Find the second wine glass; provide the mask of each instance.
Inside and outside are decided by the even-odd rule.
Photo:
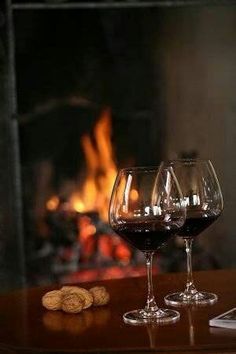
[[[171,238],[183,225],[185,221],[185,209],[182,194],[175,176],[172,167],[165,168],[161,167],[137,167],[120,170],[116,179],[111,197],[109,213],[110,224],[112,228],[116,233],[145,254],[147,271],[147,285],[148,291],[146,304],[144,308],[125,313],[123,317],[126,323],[135,324],[154,323],[166,323],[175,322],[180,317],[177,311],[166,309],[159,309],[156,303],[153,291],[152,274],[152,259],[155,252]]]
[[[192,272],[192,243],[196,236],[197,236],[214,222],[219,216],[223,209],[223,199],[219,183],[213,166],[210,160],[190,159],[179,159],[181,160],[170,161],[165,164],[172,167],[177,177],[185,200],[186,208],[186,221],[183,227],[179,230],[178,235],[184,239],[187,256],[187,278],[186,287],[183,292],[177,292],[166,296],[165,299],[166,304],[171,305],[180,305],[190,303],[201,305],[214,304],[217,300],[217,295],[212,293],[205,292],[197,290],[194,284]]]

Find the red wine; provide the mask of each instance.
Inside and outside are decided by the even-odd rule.
[[[219,216],[220,215],[201,215],[199,216],[193,217],[189,217],[187,216],[185,223],[182,228],[178,231],[177,235],[183,237],[187,238],[191,237],[195,237],[212,224]]]
[[[142,222],[127,222],[126,224],[114,225],[113,229],[117,234],[123,238],[132,245],[143,252],[148,251],[155,251],[161,247],[165,243],[174,235],[175,235],[180,228],[176,225],[170,227],[161,225],[160,222]]]

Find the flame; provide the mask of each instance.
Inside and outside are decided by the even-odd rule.
[[[113,156],[113,150],[111,140],[112,127],[111,126],[111,114],[110,109],[106,109],[99,118],[94,129],[94,140],[86,133],[81,139],[81,144],[84,152],[86,165],[86,172],[85,181],[78,191],[72,194],[69,200],[72,209],[78,212],[85,212],[94,211],[98,212],[100,218],[106,222],[108,219],[108,209],[109,201],[112,189],[117,172],[117,170]]]
[[[82,136],[81,141],[82,148],[84,152],[86,165],[86,172],[84,181],[82,186],[78,187],[77,191],[71,194],[68,201],[69,208],[67,209],[81,213],[93,211],[98,212],[100,218],[104,221],[108,221],[108,209],[110,197],[117,171],[113,156],[113,150],[111,140],[112,127],[111,122],[111,114],[110,109],[106,109],[102,113],[97,122],[94,128],[94,134],[93,138],[86,134]],[[58,196],[53,196],[47,201],[46,206],[47,210],[53,211],[57,209],[60,202]]]

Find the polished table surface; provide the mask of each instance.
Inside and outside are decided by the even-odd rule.
[[[0,296],[0,353],[79,353],[83,352],[102,353],[138,353],[142,352],[175,353],[194,353],[198,352],[207,353],[236,353],[236,330],[209,327],[209,319],[236,306],[236,270],[200,271],[194,274],[196,284],[199,289],[217,293],[219,297],[218,302],[212,306],[202,307],[188,307],[178,308],[182,318],[176,323],[163,326],[152,325],[142,326],[126,325],[122,319],[122,314],[128,310],[134,309],[143,306],[146,293],[146,283],[144,278],[128,278],[120,280],[112,280],[87,284],[82,285],[88,289],[91,285],[105,285],[110,293],[111,297],[110,304],[103,307],[84,310],[82,314],[72,315],[63,313],[59,311],[46,311],[41,304],[41,298],[45,291],[53,289],[40,287],[20,290]],[[185,274],[179,273],[161,274],[154,278],[154,285],[158,304],[163,307],[163,298],[167,293],[182,289],[185,281]]]

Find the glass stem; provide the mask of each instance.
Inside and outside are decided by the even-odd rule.
[[[146,313],[147,312],[154,312],[158,310],[158,307],[155,300],[153,289],[152,269],[152,264],[154,252],[146,252],[145,254],[146,260],[147,278],[147,300],[145,308]]]
[[[186,296],[190,295],[190,296],[196,293],[197,291],[194,284],[193,280],[192,267],[192,245],[193,239],[191,238],[187,238],[185,239],[185,243],[187,258],[187,279],[185,292],[184,292]]]

